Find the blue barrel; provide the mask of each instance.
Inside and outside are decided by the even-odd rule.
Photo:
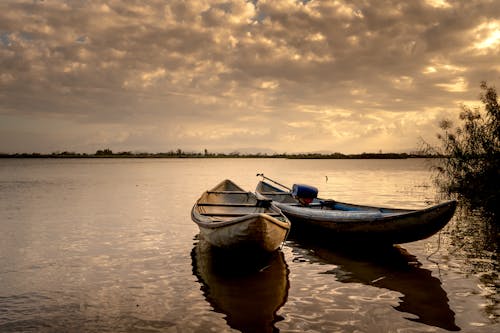
[[[317,198],[318,190],[316,187],[308,185],[302,184],[294,184],[292,188],[292,195],[297,198],[312,199]]]

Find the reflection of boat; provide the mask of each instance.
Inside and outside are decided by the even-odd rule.
[[[381,247],[374,251],[367,251],[363,249],[345,250],[337,249],[305,243],[288,243],[295,255],[299,256],[307,261],[333,265],[338,266],[324,273],[334,274],[337,280],[344,283],[360,283],[380,288],[384,288],[401,293],[400,302],[395,309],[399,311],[416,315],[418,318],[406,318],[409,320],[445,329],[451,331],[457,331],[461,329],[455,324],[455,314],[449,307],[447,294],[441,286],[441,281],[432,275],[431,271],[421,268],[417,258],[398,246]]]
[[[193,271],[201,284],[204,295],[215,311],[225,314],[228,325],[243,332],[272,332],[277,331],[273,324],[282,319],[276,313],[286,301],[289,287],[288,276],[288,271],[282,251],[277,251],[266,256],[252,256],[243,260],[239,255],[233,255],[212,246],[202,239],[194,247],[192,253]]]
[[[364,206],[316,198],[317,190],[313,187],[302,185],[295,185],[293,190],[303,190],[309,197],[302,198],[292,191],[281,189],[261,180],[257,185],[256,192],[273,201],[273,205],[277,207],[292,221],[294,234],[309,234],[335,238],[339,240],[352,239],[381,243],[398,244],[420,240],[431,236],[444,227],[453,216],[456,206],[456,201],[449,201],[423,209],[415,210]],[[301,204],[302,199],[307,199],[308,203],[305,205]]]
[[[224,180],[211,190],[204,192],[193,207],[191,214],[193,221],[198,225],[201,234],[208,242],[217,247],[247,250],[259,250],[270,252],[277,250],[285,239],[290,228],[290,222],[278,209],[270,205],[269,201],[258,199],[253,193],[245,191],[229,180]]]

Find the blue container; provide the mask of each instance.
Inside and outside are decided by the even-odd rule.
[[[300,184],[294,184],[292,188],[292,195],[297,198],[312,199],[317,198],[318,190],[316,187],[308,185]]]

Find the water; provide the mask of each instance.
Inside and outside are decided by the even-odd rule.
[[[436,192],[424,160],[309,160],[253,159],[2,159],[0,166],[0,332],[236,332],[443,332],[460,330],[466,332],[491,332],[500,330],[498,259],[497,238],[489,236],[483,216],[461,210],[441,233],[428,239],[394,248],[377,250],[353,243],[350,249],[337,249],[291,238],[279,253],[268,259],[242,261],[212,250],[196,237],[198,230],[190,218],[190,209],[201,193],[227,177],[243,187],[253,191],[258,179],[255,174],[261,172],[286,184],[297,182],[318,186],[322,197],[364,204],[419,208],[436,202]]]

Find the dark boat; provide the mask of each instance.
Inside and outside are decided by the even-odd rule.
[[[224,180],[212,189],[203,193],[192,208],[191,216],[193,221],[198,225],[202,237],[212,245],[222,248],[245,251],[256,251],[271,252],[277,250],[285,240],[290,230],[290,222],[277,207],[271,205],[270,200],[259,200],[254,193],[245,191],[230,180]]]
[[[284,319],[277,313],[287,300],[289,287],[288,270],[283,253],[279,251],[265,254],[257,253],[244,256],[230,251],[224,251],[212,246],[202,239],[192,249],[192,259],[193,273],[197,278],[206,299],[216,312],[224,314],[227,325],[241,332],[255,332],[264,333],[278,332],[275,323]]]
[[[272,200],[272,204],[283,212],[293,224],[294,233],[296,234],[336,238],[339,241],[360,240],[377,243],[399,244],[421,240],[429,237],[436,233],[444,227],[452,217],[456,208],[456,200],[447,201],[424,209],[404,209],[366,206],[316,198],[317,190],[313,187],[305,185],[294,185],[293,189],[283,189],[270,184],[264,181],[259,181],[255,192],[263,198]]]
[[[342,283],[356,283],[397,292],[401,294],[398,305],[394,306],[395,310],[405,313],[404,317],[408,320],[451,331],[460,331],[455,321],[455,312],[450,308],[449,299],[439,278],[435,277],[430,270],[423,268],[421,264],[416,257],[403,248],[396,246],[375,247],[368,251],[362,246],[347,248],[334,245],[292,239],[286,244],[291,248],[295,258],[303,262],[327,264],[333,266],[320,274],[333,274],[336,280]]]

